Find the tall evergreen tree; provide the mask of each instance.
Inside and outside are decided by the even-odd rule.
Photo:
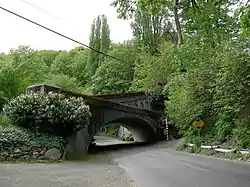
[[[101,16],[102,25],[101,40],[101,50],[103,53],[107,53],[110,46],[111,41],[110,40],[110,31],[109,26],[107,21],[107,17],[104,15]],[[101,55],[100,58],[100,62],[103,62],[105,57],[106,56]]]
[[[109,26],[107,21],[107,17],[104,15],[99,15],[93,22],[91,28],[90,38],[89,42],[89,46],[95,49],[104,53],[107,53],[110,46],[110,33]],[[88,71],[89,71],[87,76],[90,78],[94,75],[101,62],[103,62],[105,58],[105,56],[101,54],[94,51],[91,51],[90,56],[89,66]]]

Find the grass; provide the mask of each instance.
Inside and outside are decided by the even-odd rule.
[[[246,155],[241,154],[238,152],[235,153],[231,152],[229,153],[219,152],[212,149],[200,149],[198,150],[193,147],[187,147],[183,146],[178,149],[180,151],[191,153],[203,155],[216,157],[219,158],[227,159],[232,160],[238,160],[243,161],[250,162],[250,154],[244,154]]]

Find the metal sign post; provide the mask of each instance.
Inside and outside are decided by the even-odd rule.
[[[191,125],[197,129],[197,132],[199,143],[201,142],[201,132],[200,134],[201,128],[205,125],[205,121],[204,123],[200,118],[196,118],[192,123],[193,124]]]
[[[163,132],[163,133],[167,140],[169,140],[169,133],[168,122],[166,118],[164,121],[163,119],[164,125],[165,126]]]

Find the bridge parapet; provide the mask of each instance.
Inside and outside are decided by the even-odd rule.
[[[161,115],[161,112],[152,110],[145,108],[141,108],[122,103],[123,102],[116,102],[117,98],[116,96],[116,100],[111,100],[104,98],[106,97],[102,97],[95,95],[89,95],[75,92],[64,89],[61,88],[53,85],[43,84],[39,84],[37,85],[32,85],[28,87],[27,86],[26,93],[32,93],[36,92],[47,93],[52,92],[61,93],[67,96],[81,97],[85,99],[87,103],[87,104],[92,105],[99,107],[106,108],[110,108],[120,110],[126,112],[134,113],[139,114],[152,116],[152,117]],[[143,97],[145,98],[145,94]],[[142,95],[141,93],[138,94]]]
[[[116,102],[121,103],[126,105],[131,106],[138,108],[151,110],[152,108],[151,106],[152,98],[150,98],[150,96],[144,92],[137,92],[133,93],[124,93],[114,94],[110,94],[94,95],[94,97],[105,99],[107,100]]]

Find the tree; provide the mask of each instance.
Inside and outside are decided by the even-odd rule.
[[[237,26],[234,18],[227,13],[231,12],[232,5],[236,5],[239,1],[229,0],[218,1],[214,1],[192,0],[193,1],[186,0],[182,1],[178,0],[154,0],[156,1],[148,0],[116,0],[111,4],[117,8],[118,13],[120,13],[120,17],[127,19],[128,17],[133,18],[139,8],[142,11],[151,13],[151,15],[157,15],[163,7],[169,11],[169,15],[173,15],[178,41],[178,47],[183,43],[183,30],[185,30],[185,34],[192,36],[198,35],[201,36],[200,41],[204,43],[209,42],[215,45],[222,40],[230,38],[236,34],[239,27]],[[244,15],[243,18],[244,21]]]
[[[121,60],[122,61],[118,61],[114,59],[106,58],[105,60],[100,66],[97,70],[90,85],[90,90],[91,88],[92,93],[98,94],[109,93],[123,93],[128,91],[131,85],[133,78],[135,61],[137,57],[137,52],[135,47],[137,47],[131,42],[126,42],[128,43],[120,44],[113,44],[109,53],[110,55],[115,56]]]
[[[129,17],[133,17],[135,12],[136,12],[136,9],[140,9],[140,10],[149,12],[152,15],[157,15],[163,9],[168,9],[171,13],[172,11],[175,22],[175,26],[177,34],[178,41],[178,45],[179,47],[182,43],[182,32],[179,15],[178,10],[180,5],[179,0],[159,0],[155,1],[149,0],[114,0],[112,4],[111,5],[117,8],[117,12],[120,13],[120,17],[125,19]]]
[[[0,71],[1,71],[0,75],[1,91],[3,91],[5,97],[9,99],[18,95],[25,92],[26,87],[33,84],[41,83],[45,78],[48,71],[48,67],[38,55],[37,57],[34,50],[27,46],[20,46],[16,49],[11,49],[9,53],[1,64],[2,64]]]
[[[107,21],[107,17],[105,15],[101,15],[102,24],[101,29],[102,30],[101,33],[101,42],[100,51],[104,53],[107,53],[110,47],[110,42],[111,44],[110,37],[110,31],[109,26]],[[103,56],[102,54],[100,57],[100,62],[103,62],[105,58],[104,54]]]
[[[110,40],[110,33],[109,26],[107,22],[107,19],[105,15],[99,15],[93,22],[91,28],[90,38],[89,45],[92,48],[98,51],[100,51],[104,53],[107,53],[110,46],[111,41]],[[90,60],[88,64],[88,75],[87,75],[89,79],[94,75],[101,62],[103,62],[105,58],[104,55],[92,50],[90,53]]]
[[[228,0],[214,1],[192,0],[115,0],[113,5],[117,7],[120,17],[126,18],[130,17],[134,19],[132,25],[134,40],[118,44],[110,44],[109,27],[105,16],[99,16],[94,20],[91,28],[90,41],[91,47],[120,59],[116,60],[104,56],[91,50],[80,47],[75,48],[69,51],[36,51],[26,46],[21,46],[7,54],[0,54],[0,97],[1,103],[24,92],[27,85],[44,82],[54,84],[64,88],[80,92],[86,90],[95,94],[128,92],[133,91],[141,91],[150,92],[154,95],[165,95],[168,99],[165,103],[165,114],[168,119],[173,122],[188,141],[195,141],[195,129],[189,125],[196,116],[202,117],[206,124],[201,132],[202,141],[223,142],[227,141],[236,146],[245,148],[250,146],[250,105],[250,96],[249,64],[250,60],[249,43],[249,0],[239,1]]]
[[[237,37],[239,30],[235,17],[231,9],[232,5],[234,5],[237,1],[230,0],[228,1],[206,1],[196,0],[191,2],[187,1],[182,3],[183,7],[182,20],[182,26],[185,30],[185,34],[191,38],[206,45],[211,45],[214,47],[223,41],[232,39],[233,37]]]
[[[35,50],[34,55],[39,57],[45,62],[48,67],[52,66],[51,65],[55,59],[60,53],[59,51],[49,50],[39,50],[41,51],[36,51]]]
[[[59,74],[53,75],[55,74],[50,74],[52,75],[49,75],[47,79],[44,82],[44,83],[49,84],[55,85],[61,88],[73,91],[80,92],[78,91],[83,91],[83,90],[80,86],[76,78],[67,76],[68,75]]]
[[[73,54],[66,51],[61,51],[56,57],[51,65],[51,72],[54,74],[64,74],[69,76],[72,77],[74,72],[73,73],[73,68],[74,60],[73,62],[74,56],[75,55],[73,52]]]
[[[20,76],[18,75],[16,71],[11,65],[9,65],[2,67],[0,70],[0,89],[2,97],[5,98],[9,99],[18,95],[21,93],[20,88],[20,82],[22,81]]]
[[[135,16],[134,20],[131,25],[133,32],[133,34],[135,38],[141,45],[143,47],[148,51],[153,54],[157,52],[156,50],[158,46],[162,41],[166,41],[166,40],[170,41],[174,43],[177,41],[175,35],[175,34],[172,23],[171,23],[168,9],[163,7],[159,10],[159,12],[154,15],[150,14],[148,10],[144,10],[136,9]]]
[[[178,44],[179,48],[183,42],[182,30],[181,28],[180,19],[178,13],[179,4],[179,0],[174,0],[174,4],[173,8],[174,18],[177,32]]]
[[[163,91],[165,85],[166,85],[173,73],[177,72],[179,64],[178,65],[178,60],[176,60],[176,55],[178,52],[176,47],[174,44],[167,42],[160,44],[157,50],[160,52],[156,55],[158,56],[148,54],[147,52],[143,52],[138,55],[138,58],[135,64],[135,68],[134,73],[133,82],[131,87],[130,90],[137,91],[153,92],[159,94]]]
[[[78,47],[80,48],[76,48],[70,51],[72,53],[74,53],[73,62],[72,66],[73,75],[77,80],[79,83],[81,87],[83,87],[87,84],[89,68],[88,70],[88,64],[90,61],[90,55],[91,51],[89,49]]]
[[[245,36],[249,36],[250,34],[250,4],[249,0],[245,0],[245,3],[243,0],[239,7],[237,11],[238,11],[238,14],[240,19],[242,34]]]

